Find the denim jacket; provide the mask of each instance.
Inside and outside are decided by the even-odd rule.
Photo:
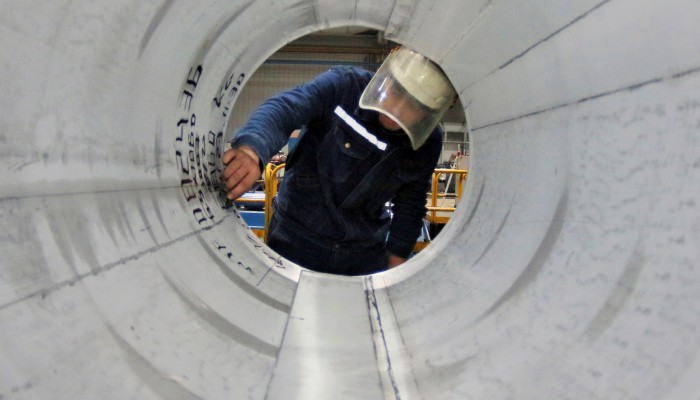
[[[275,202],[276,218],[283,223],[288,222],[303,229],[300,234],[309,235],[330,245],[340,243],[360,249],[364,246],[374,246],[385,243],[385,249],[395,255],[406,257],[410,254],[420,232],[422,220],[426,213],[426,195],[430,188],[432,175],[442,147],[442,129],[436,128],[424,145],[414,152],[405,133],[388,132],[379,125],[378,112],[359,109],[358,100],[372,77],[373,72],[351,67],[335,67],[307,83],[267,99],[236,134],[232,142],[233,146],[248,145],[256,151],[264,165],[285,145],[292,131],[301,129],[300,140],[288,156],[284,178]],[[390,214],[386,206],[389,201],[392,205]]]

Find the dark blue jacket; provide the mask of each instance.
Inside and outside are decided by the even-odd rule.
[[[248,145],[256,151],[264,165],[287,143],[289,135],[296,129],[301,129],[299,142],[288,156],[284,179],[275,203],[276,217],[283,224],[287,221],[294,226],[301,226],[305,231],[300,233],[328,243],[357,244],[357,248],[370,244],[377,245],[386,242],[386,250],[398,256],[406,257],[410,254],[420,232],[422,219],[426,214],[426,199],[431,183],[431,177],[442,148],[442,130],[438,127],[422,147],[414,152],[405,133],[390,133],[379,125],[377,112],[364,110],[358,107],[359,98],[372,77],[372,72],[350,67],[335,67],[307,83],[268,99],[255,111],[249,120],[236,134],[232,142],[233,146]],[[386,206],[390,200],[393,204],[391,208],[393,216],[389,217]],[[353,120],[367,130],[361,135]]]

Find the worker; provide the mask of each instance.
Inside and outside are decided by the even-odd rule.
[[[224,169],[222,175],[229,199],[236,199],[248,190],[260,176],[264,165],[286,144],[290,132],[301,128],[298,142],[287,158],[285,173],[273,206],[274,212],[268,231],[268,245],[282,256],[308,269],[326,273],[346,275],[366,275],[398,266],[409,257],[419,235],[426,212],[426,197],[431,185],[431,176],[441,153],[443,132],[437,124],[456,98],[455,90],[444,73],[434,62],[406,46],[392,51],[375,73],[354,67],[335,67],[304,84],[269,98],[259,106],[232,138],[232,148],[223,154]]]

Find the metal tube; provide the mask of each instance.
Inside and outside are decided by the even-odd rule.
[[[542,2],[436,1],[389,2],[235,1],[165,2],[64,0],[49,2],[7,2],[0,17],[3,41],[0,103],[4,110],[0,180],[0,398],[104,399],[345,398],[693,399],[698,397],[700,315],[694,305],[700,301],[699,137],[700,103],[699,3],[685,0]],[[217,178],[228,115],[246,81],[269,54],[295,38],[315,30],[351,24],[382,29],[387,39],[407,44],[440,63],[457,88],[470,126],[470,176],[457,212],[435,242],[401,267],[369,278],[313,274],[279,257],[247,230],[236,214],[220,208]]]

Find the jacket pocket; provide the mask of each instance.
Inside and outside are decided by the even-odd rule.
[[[324,226],[329,223],[329,217],[326,211],[322,184],[318,176],[303,174],[299,174],[294,171],[290,171],[286,176],[280,191],[281,196],[277,197],[275,206],[286,216],[294,220],[295,222],[304,226],[310,231],[318,232]]]
[[[336,125],[332,131],[325,139],[322,144],[318,155],[319,171],[322,176],[332,182],[339,183],[346,183],[356,172],[361,172],[372,150],[368,146],[368,144],[363,143],[364,139],[354,132],[347,128]]]

